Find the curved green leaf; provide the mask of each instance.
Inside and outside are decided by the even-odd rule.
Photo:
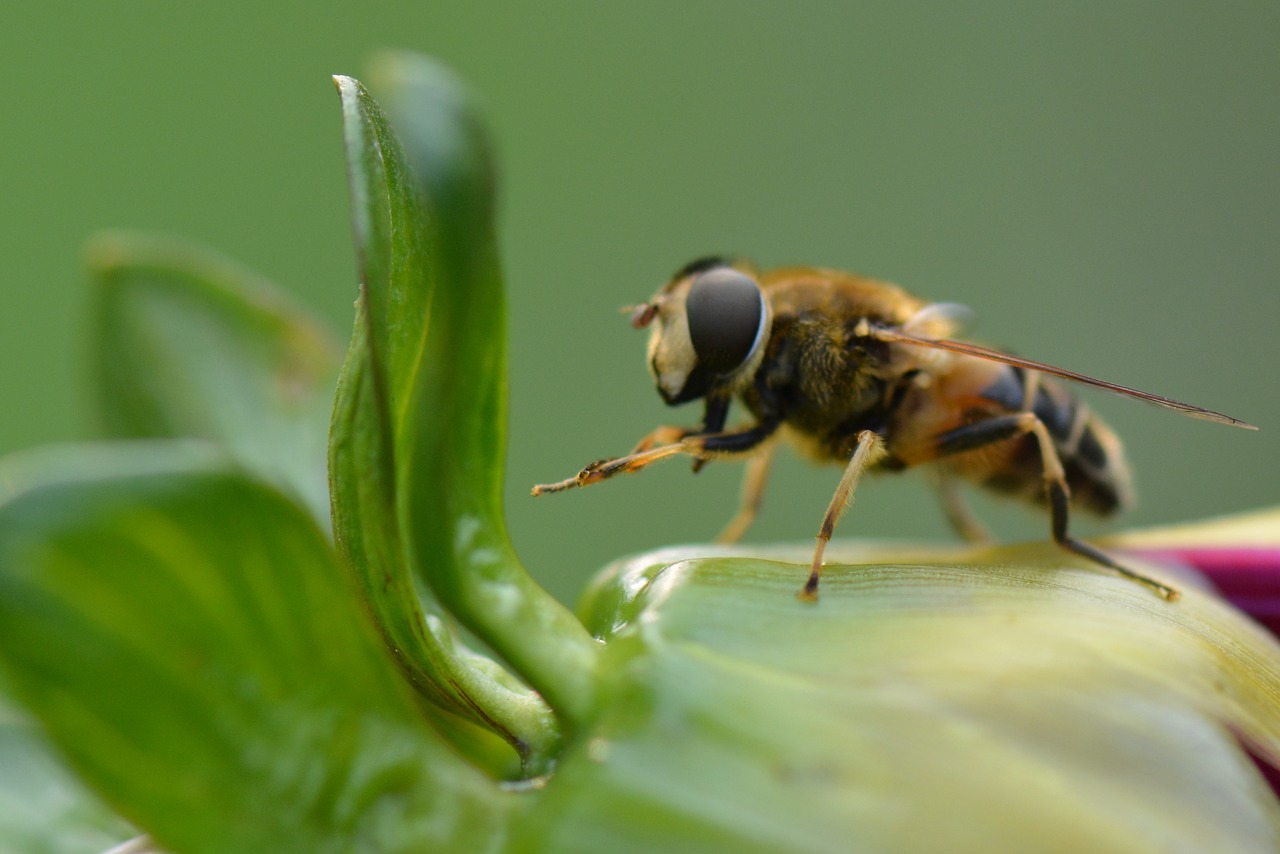
[[[66,757],[124,816],[152,833],[161,846],[188,852],[482,850],[500,840],[511,799],[449,749],[425,721],[350,592],[315,522],[277,493],[193,455],[187,446],[153,444],[79,452],[83,477],[43,476],[41,465],[10,460],[0,480],[13,485],[10,499],[0,506],[0,662],[22,700],[37,713]],[[130,475],[120,457],[147,460],[147,471]]]
[[[388,375],[404,414],[397,437],[398,507],[404,529],[414,533],[409,545],[414,570],[430,584],[447,608],[526,679],[571,726],[587,719],[592,709],[597,648],[573,616],[533,581],[520,563],[507,537],[501,497],[506,433],[506,353],[505,298],[493,222],[493,182],[487,140],[460,84],[434,61],[412,54],[387,54],[375,65],[374,76],[399,138],[425,212],[426,280],[393,281],[382,299],[392,304],[405,298],[404,290],[422,289],[425,314],[393,317],[410,325],[413,357],[404,373]],[[372,306],[377,304],[378,283],[367,282]]]
[[[423,296],[421,288],[404,287],[398,310],[368,311],[371,291],[383,297],[389,289],[365,287],[357,303],[356,325],[334,408],[329,447],[333,522],[340,554],[355,573],[386,644],[411,683],[427,699],[501,735],[517,750],[528,774],[541,773],[559,745],[559,728],[541,697],[490,662],[470,652],[455,637],[430,588],[412,574],[397,507],[398,482],[395,440],[398,431],[396,392],[385,366],[404,362],[408,326],[398,319],[387,328],[390,321],[425,310],[414,302]],[[345,139],[363,281],[422,282],[425,259],[422,201],[407,176],[398,143],[377,104],[355,80],[335,78],[343,101]],[[370,342],[390,338],[398,344],[375,346]]]
[[[327,528],[329,505],[324,469],[326,428],[341,352],[328,331],[262,277],[197,244],[173,238],[112,231],[96,237],[88,248],[89,267],[97,287],[94,311],[94,367],[99,408],[108,435],[119,438],[198,437],[224,443],[244,465],[299,498]]]
[[[449,624],[428,590],[423,597],[409,572],[394,506],[394,475],[390,468],[390,450],[383,432],[382,411],[372,379],[365,343],[363,299],[357,306],[358,316],[352,347],[339,386],[330,438],[330,471],[336,544],[346,564],[351,567],[384,641],[407,679],[427,700],[501,736],[517,750],[526,773],[540,773],[559,744],[558,728],[541,698],[492,663],[472,653],[454,637]],[[478,761],[474,744],[465,752]]]
[[[339,77],[362,285],[356,332],[341,384],[331,440],[331,486],[338,545],[364,581],[373,611],[406,670],[425,692],[493,725],[524,752],[535,772],[553,752],[561,736],[541,697],[568,721],[582,720],[589,706],[596,649],[577,621],[529,578],[517,561],[506,538],[500,498],[505,426],[505,356],[503,299],[490,211],[492,201],[484,143],[452,77],[428,62],[396,56],[381,63],[387,95],[403,119],[396,136],[380,108],[357,81]],[[435,599],[503,657],[538,693],[529,693],[498,671],[479,672],[449,650],[453,642],[416,611],[415,591],[432,614]]]
[[[805,565],[752,558],[674,559],[675,549],[622,564],[599,583],[586,605],[589,622],[605,640],[600,726],[564,758],[535,816],[528,850],[587,851],[1274,851],[1280,844],[1280,805],[1239,743],[1276,763],[1280,758],[1280,645],[1232,608],[1185,582],[1183,600],[1166,604],[1144,588],[1087,567],[1072,566],[1051,546],[944,555],[846,549],[839,559],[860,565],[827,567],[822,600],[815,607],[795,600]]]

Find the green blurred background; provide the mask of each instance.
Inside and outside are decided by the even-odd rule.
[[[155,229],[201,239],[275,278],[346,334],[356,288],[333,73],[361,73],[372,50],[390,46],[435,53],[468,79],[490,120],[501,163],[501,230],[510,290],[511,388],[508,504],[513,539],[536,575],[566,599],[597,566],[625,552],[712,536],[734,510],[739,467],[718,464],[695,478],[679,463],[584,492],[533,501],[528,486],[568,476],[589,460],[622,452],[658,422],[696,421],[697,411],[666,411],[644,371],[643,336],[628,328],[618,306],[645,298],[679,264],[710,251],[748,254],[763,264],[812,263],[856,269],[977,310],[981,339],[1086,372],[1229,412],[1263,426],[1257,435],[1201,423],[1105,395],[1085,394],[1127,440],[1142,500],[1128,522],[1147,526],[1274,503],[1280,432],[1275,321],[1280,307],[1280,4],[1269,2],[884,3],[576,2],[124,3],[89,5],[7,3],[0,38],[5,110],[0,161],[0,248],[7,267],[0,313],[0,450],[93,435],[85,386],[87,293],[78,255],[86,235],[105,226]],[[947,531],[923,477],[888,477],[864,486],[840,536],[947,537]],[[785,454],[752,541],[810,539],[840,472],[815,469]],[[1020,508],[981,500],[977,509],[1007,538],[1044,538],[1047,522]]]

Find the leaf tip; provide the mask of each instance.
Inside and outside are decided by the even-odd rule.
[[[331,76],[332,81],[339,93],[344,95],[357,90],[359,83],[355,78],[347,75],[337,74]]]

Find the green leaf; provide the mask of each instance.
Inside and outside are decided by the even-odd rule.
[[[404,529],[415,532],[409,543],[414,570],[430,584],[447,608],[537,689],[570,727],[590,717],[593,705],[597,647],[574,617],[532,580],[515,555],[507,535],[501,500],[506,433],[506,326],[505,296],[493,220],[493,180],[487,140],[460,84],[436,62],[413,54],[386,54],[376,66],[373,75],[399,138],[426,212],[426,280],[391,280],[382,299],[389,304],[399,301],[404,290],[425,289],[426,313],[396,318],[415,331],[414,356],[403,374],[388,374],[404,413],[397,437],[398,507]],[[372,308],[381,283],[368,282]]]
[[[449,622],[428,591],[422,596],[408,568],[395,511],[394,478],[390,468],[390,449],[382,430],[382,412],[369,371],[361,300],[353,343],[338,391],[330,439],[330,471],[336,546],[352,572],[386,645],[409,682],[427,701],[496,733],[516,749],[526,773],[540,773],[559,745],[559,730],[541,698],[491,662],[469,651],[451,632]],[[476,744],[466,745],[465,754],[478,761]],[[499,777],[512,775],[494,767]]]
[[[512,799],[450,750],[425,721],[351,593],[319,528],[284,496],[213,463],[190,445],[153,443],[62,452],[60,469],[48,473],[41,457],[9,460],[0,475],[12,495],[0,508],[0,661],[22,701],[37,714],[74,767],[126,817],[152,834],[161,846],[185,852],[483,850],[500,834]],[[81,476],[69,477],[66,461],[74,455]]]
[[[94,364],[99,407],[108,436],[123,438],[199,437],[225,444],[245,466],[294,495],[327,527],[329,504],[324,468],[326,428],[341,352],[328,331],[262,277],[201,246],[178,239],[113,231],[94,238],[88,252],[90,270],[97,287],[94,311]]]
[[[397,509],[397,482],[395,442],[397,404],[380,365],[389,360],[388,348],[370,346],[371,336],[387,337],[387,329],[374,325],[367,309],[367,286],[357,302],[357,317],[351,345],[339,385],[330,434],[330,487],[333,498],[333,521],[339,552],[360,582],[368,605],[389,649],[411,683],[428,700],[500,735],[517,750],[527,774],[541,773],[554,754],[560,739],[559,728],[542,698],[488,660],[474,654],[453,636],[451,625],[429,587],[412,574]],[[417,243],[385,253],[377,246],[423,239],[421,201],[407,178],[398,143],[378,106],[358,83],[348,78],[336,78],[343,104],[345,138],[357,236],[362,258],[362,280],[421,280],[425,251]],[[407,302],[422,295],[416,291],[405,294],[407,317],[413,313]],[[386,322],[390,313],[383,311],[378,314]]]
[[[362,287],[357,328],[340,387],[331,440],[331,485],[338,544],[364,582],[375,614],[413,681],[488,720],[539,766],[558,744],[559,728],[540,698],[570,723],[584,719],[590,706],[596,647],[575,619],[527,576],[507,541],[500,498],[505,435],[505,339],[503,297],[491,216],[492,199],[486,145],[455,81],[429,61],[395,55],[379,64],[386,95],[401,121],[394,134],[381,109],[356,80],[339,77]],[[497,670],[479,674],[449,655],[450,640],[417,613],[411,594],[416,589],[431,610],[435,599],[511,665],[538,693],[517,694],[515,682]]]
[[[1203,851],[1270,852],[1280,846],[1280,806],[1239,742],[1275,763],[1280,759],[1280,647],[1273,638],[1216,598],[1182,581],[1183,600],[1166,603],[1144,588],[1087,566],[1074,566],[1053,547],[947,553],[846,547],[824,574],[822,601],[812,606],[795,600],[809,553],[804,549],[772,550],[784,563],[759,557],[683,559],[698,550],[670,550],[619,564],[597,584],[585,605],[588,622],[606,642],[599,727],[562,759],[524,838],[530,850],[587,851]]]

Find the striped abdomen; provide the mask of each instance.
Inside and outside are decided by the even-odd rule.
[[[1048,430],[1064,468],[1073,506],[1100,515],[1109,515],[1132,504],[1131,478],[1121,445],[1112,430],[1073,395],[1060,386],[1039,379],[1033,410]],[[983,486],[1038,502],[1044,502],[1043,467],[1036,441],[1030,435],[1017,439],[1017,447],[1011,449],[1005,466],[990,472],[981,482]],[[998,379],[983,390],[982,397],[1007,412],[1016,412],[1022,409],[1026,375],[1022,368],[1005,367],[1000,370]]]

